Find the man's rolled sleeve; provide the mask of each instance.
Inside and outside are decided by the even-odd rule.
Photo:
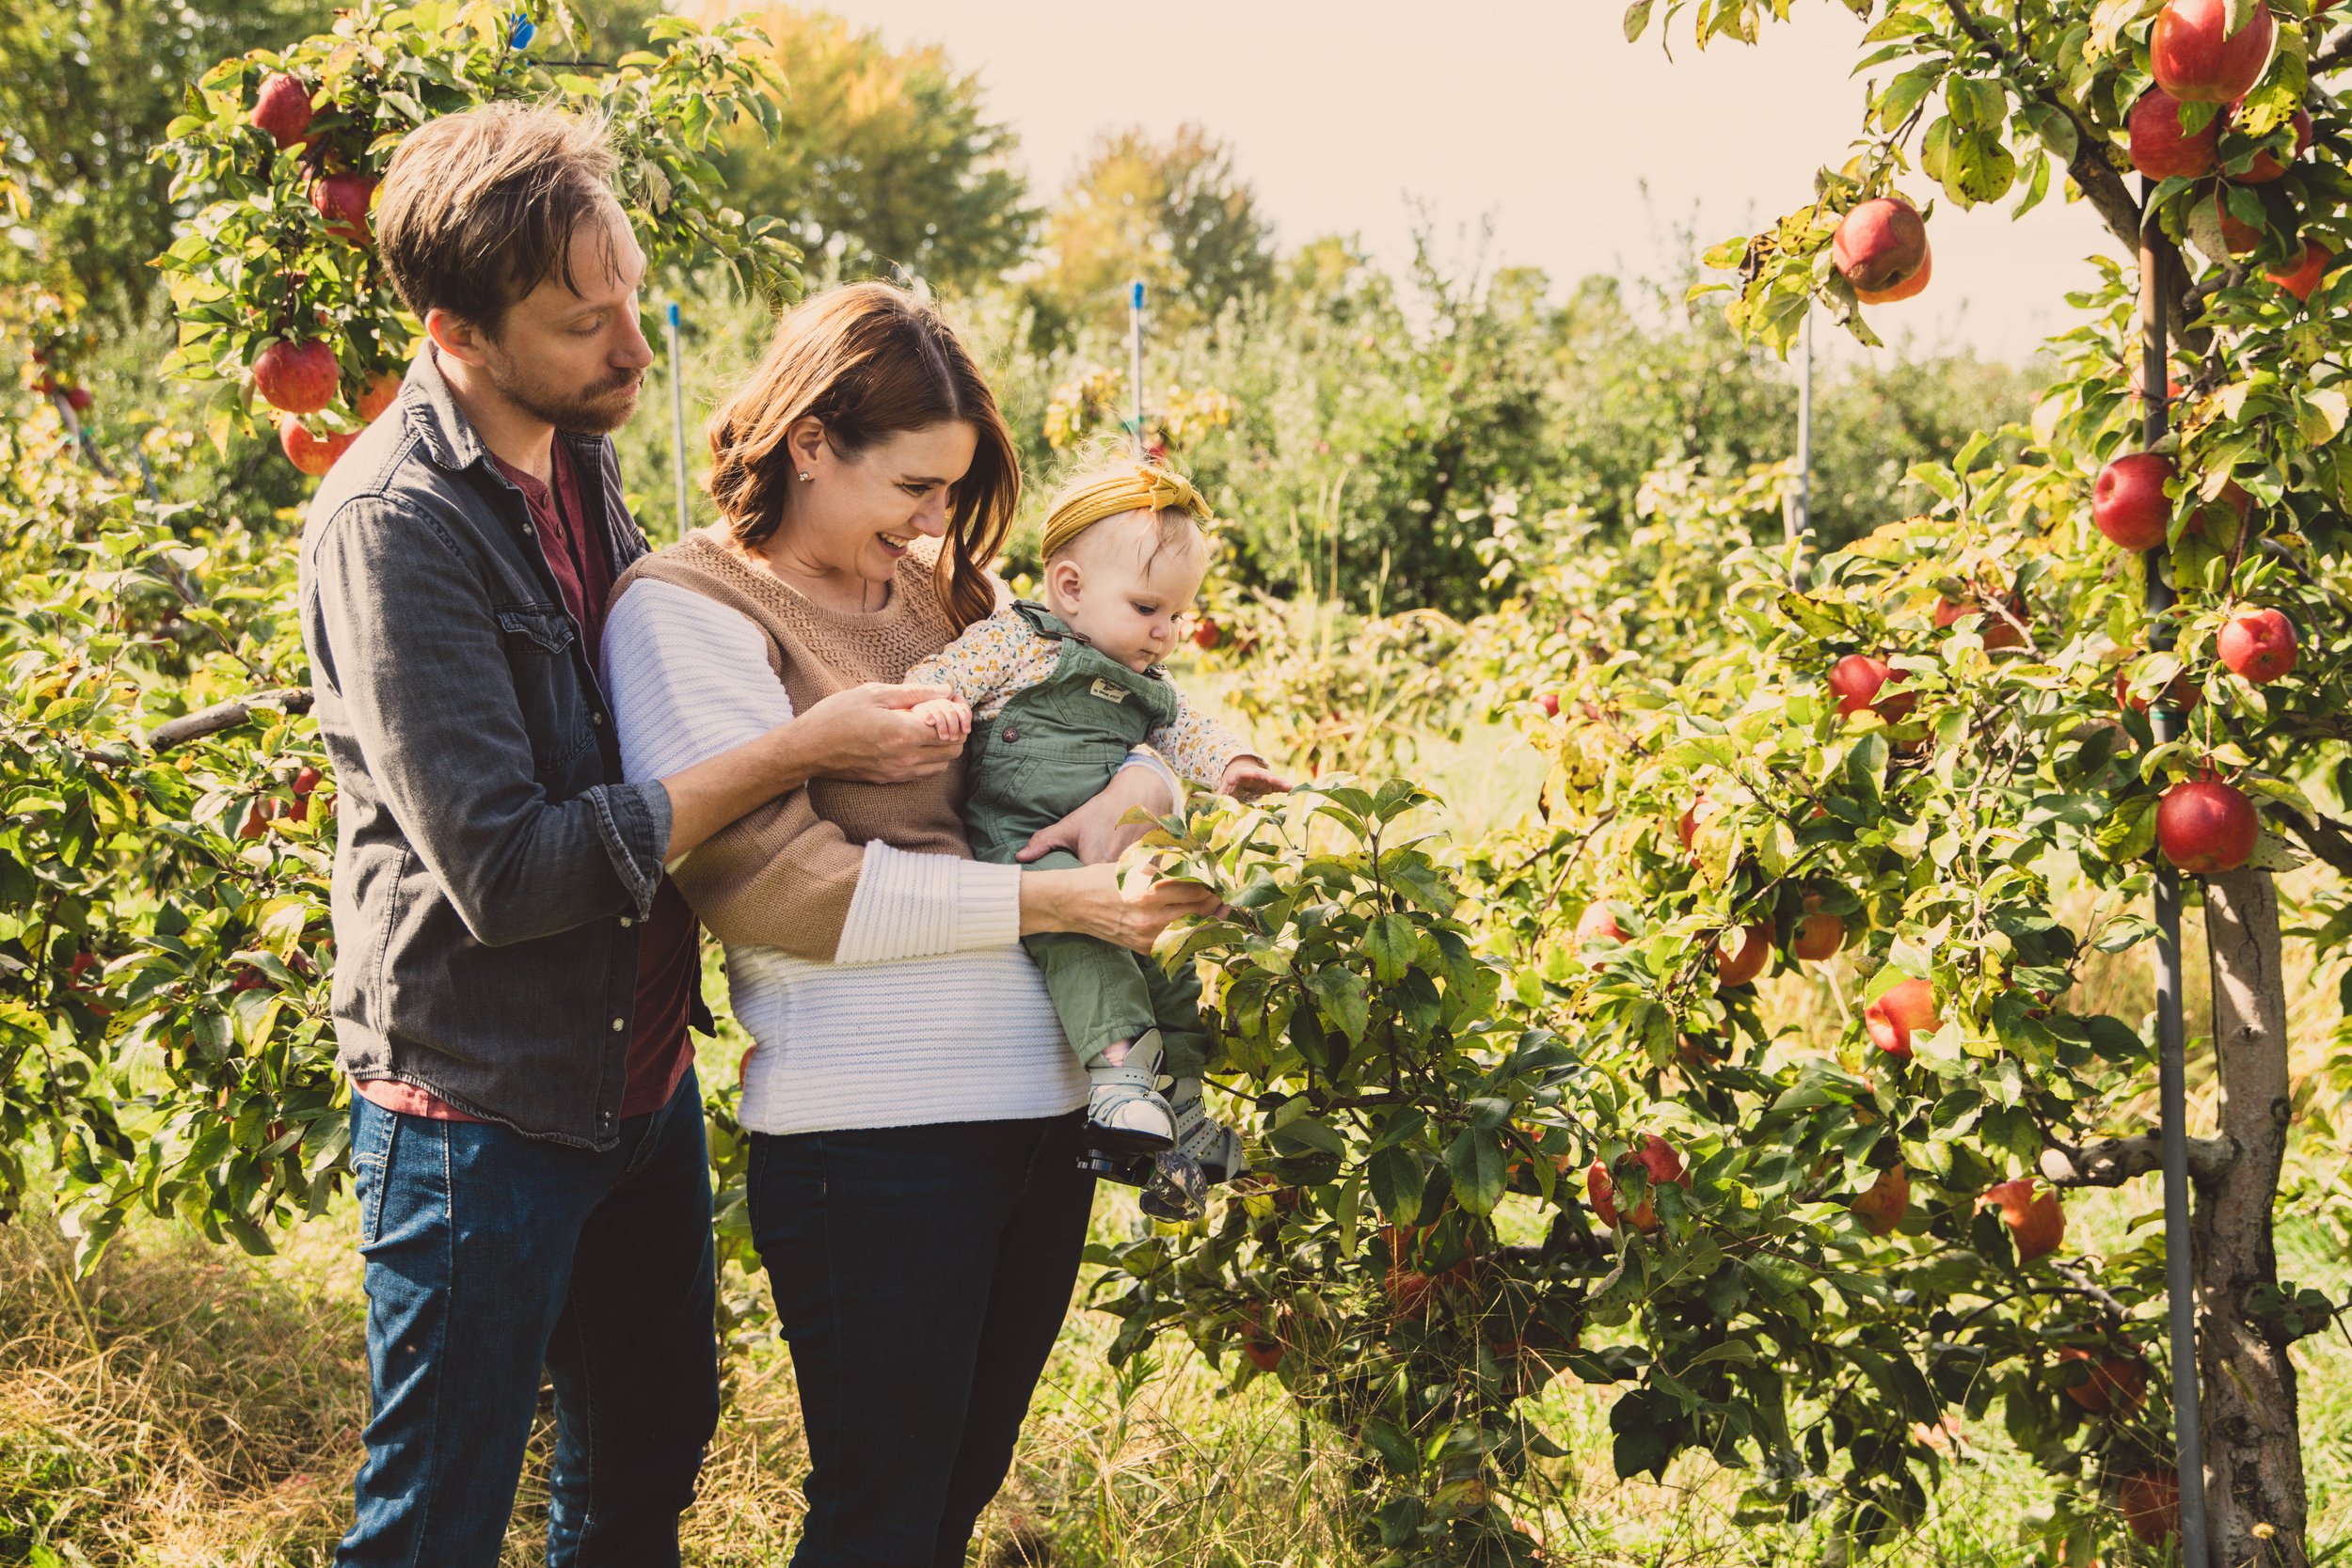
[[[639,919],[648,916],[664,871],[663,859],[672,831],[672,804],[664,785],[657,780],[596,787],[587,797],[596,802],[600,835],[617,874],[634,900]]]

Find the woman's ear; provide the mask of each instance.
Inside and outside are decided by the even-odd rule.
[[[786,446],[798,472],[813,475],[818,458],[826,449],[825,432],[821,421],[815,418],[805,416],[792,423],[787,434]]]

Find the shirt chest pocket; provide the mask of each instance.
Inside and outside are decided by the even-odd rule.
[[[537,773],[543,783],[560,787],[566,769],[594,744],[588,719],[589,703],[574,656],[578,628],[562,607],[539,602],[501,606],[497,610],[501,639]],[[576,791],[564,788],[557,798],[567,798]]]

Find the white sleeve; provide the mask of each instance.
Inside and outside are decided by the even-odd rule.
[[[761,736],[794,718],[789,694],[768,662],[766,637],[749,618],[706,595],[657,578],[633,583],[612,608],[602,637],[602,663],[627,780],[667,778]],[[869,840],[834,961],[844,963],[881,962],[1011,944],[1019,937],[1020,867],[910,852]]]
[[[1170,766],[1155,752],[1147,747],[1137,747],[1131,750],[1118,771],[1135,768],[1146,768],[1156,773],[1166,784],[1168,792],[1168,804],[1158,815],[1168,815],[1177,810],[1185,800],[1185,790],[1183,783]]]

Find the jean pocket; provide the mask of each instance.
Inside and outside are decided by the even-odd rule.
[[[399,1114],[364,1102],[363,1120],[355,1138],[352,1158],[356,1193],[360,1208],[360,1243],[362,1250],[374,1244],[381,1233],[386,1191],[389,1183],[389,1167],[403,1117]]]

